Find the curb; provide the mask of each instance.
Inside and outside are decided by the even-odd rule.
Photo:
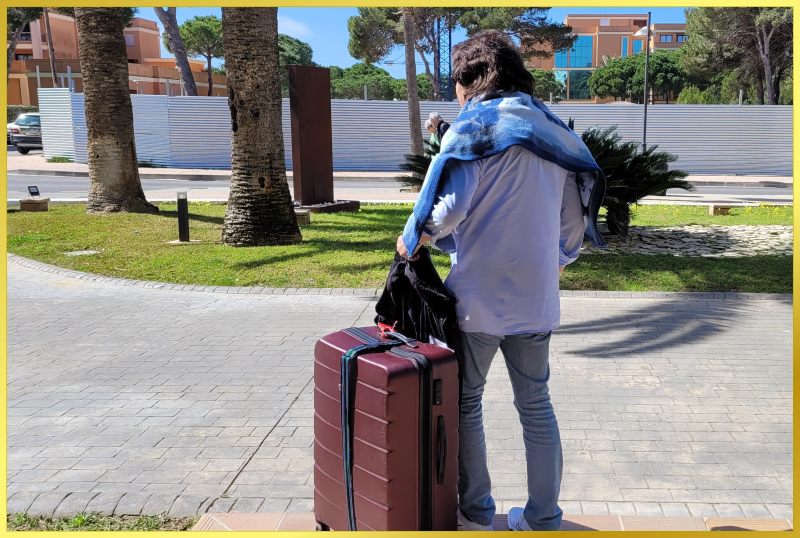
[[[109,277],[60,267],[23,257],[9,252],[7,258],[9,262],[25,267],[61,276],[99,283],[151,289],[194,291],[227,294],[270,295],[316,295],[362,297],[379,297],[384,288],[276,288],[256,286],[250,287],[216,286],[180,284]],[[793,294],[722,292],[638,292],[591,290],[560,290],[560,297],[567,297],[646,299],[684,299],[701,301],[714,300],[775,300],[779,301],[792,300]]]
[[[689,181],[689,183],[695,186],[710,187],[716,186],[735,187],[759,187],[785,189],[793,189],[793,182],[769,181],[745,181],[741,182],[731,181],[712,181],[700,180],[698,181]]]

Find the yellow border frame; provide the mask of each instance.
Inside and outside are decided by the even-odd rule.
[[[359,0],[348,2],[337,0],[252,0],[248,2],[240,0],[172,0],[169,5],[179,7],[391,7],[398,5],[440,7],[487,6],[487,1],[471,0],[456,1],[450,0],[407,0],[403,3],[383,0]],[[721,0],[707,0],[700,3],[669,0],[652,0],[645,2],[634,0],[617,0],[612,3],[589,0],[577,1],[550,0],[550,7],[640,7],[644,4],[655,7],[794,7],[792,3],[760,0],[748,2],[740,2]],[[4,330],[0,338],[4,361],[0,380],[3,409],[7,409],[7,264],[2,264],[0,271],[4,285],[0,291],[0,298],[6,307],[1,315]],[[165,5],[145,2],[139,3],[122,1],[73,0],[67,3],[75,7],[151,7]],[[8,7],[63,7],[65,3],[48,0],[10,0]],[[124,537],[152,536],[157,537],[175,536],[176,531],[117,531],[113,535]],[[797,151],[797,143],[800,124],[797,114],[793,114],[793,172],[800,169],[800,155]],[[800,211],[794,203],[794,236],[793,267],[798,266],[800,240],[796,229]],[[47,531],[48,535],[59,534],[81,538],[96,537],[100,531]],[[532,6],[532,1],[500,0],[490,4],[494,7],[509,6]],[[361,532],[365,536],[386,536],[403,537],[419,534],[411,532]],[[7,218],[3,218],[0,230],[0,242],[3,252],[7,254]],[[615,531],[604,533],[608,536],[648,536],[650,531]],[[709,531],[667,531],[658,536],[685,536],[702,535]],[[798,317],[793,314],[793,353],[795,357],[800,349],[796,335],[799,326]],[[793,303],[797,300],[800,281],[797,270],[793,268]],[[282,535],[310,538],[320,536],[313,532],[294,532],[280,531]],[[3,520],[7,519],[7,491],[5,486],[1,495]],[[7,159],[1,165],[3,192],[7,192]],[[201,536],[212,538],[230,536],[230,532],[206,531]],[[7,414],[0,421],[0,437],[7,439]],[[793,494],[796,486],[797,454],[795,449],[793,453]],[[0,96],[4,109],[7,105],[7,85],[2,85]],[[793,43],[795,47],[800,41],[800,31],[796,25],[793,29]],[[7,18],[0,15],[0,30],[7,36]],[[800,84],[793,84],[793,102],[797,102],[800,95]],[[584,535],[586,531],[576,532],[558,531],[557,536]],[[3,485],[7,483],[7,463],[2,464]],[[7,454],[6,443],[2,443],[0,453],[5,463]],[[793,364],[793,389],[798,379],[798,368]],[[800,62],[796,55],[793,59],[793,72],[797,72]],[[797,445],[797,428],[793,426],[793,448]],[[258,535],[262,533],[254,531],[240,531],[236,534]],[[0,72],[5,78],[7,68],[6,64],[2,63]],[[798,186],[793,183],[793,198],[797,198]],[[500,532],[499,536],[511,536],[511,532]],[[793,398],[793,416],[797,404]],[[766,534],[765,530],[754,534]],[[438,534],[455,535],[451,532]],[[7,533],[5,526],[1,532]]]

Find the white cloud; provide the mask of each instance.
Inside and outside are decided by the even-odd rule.
[[[278,18],[278,24],[280,32],[296,38],[306,38],[310,37],[314,34],[309,27],[304,23],[285,16],[279,15]]]

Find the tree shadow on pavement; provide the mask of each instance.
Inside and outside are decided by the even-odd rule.
[[[733,328],[731,321],[748,311],[755,312],[760,311],[760,300],[748,301],[737,299],[732,300],[708,299],[674,299],[661,302],[647,301],[646,305],[622,314],[574,323],[563,323],[555,332],[559,335],[603,334],[608,335],[623,331],[617,338],[604,338],[603,342],[580,349],[563,350],[567,353],[594,358],[616,358],[679,348],[696,344]],[[791,304],[791,296],[777,298],[783,304]],[[786,327],[791,329],[791,320]],[[774,330],[778,331],[782,328],[776,326]]]

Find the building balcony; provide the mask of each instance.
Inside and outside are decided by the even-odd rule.
[[[21,43],[27,42],[31,42],[32,40],[31,32],[21,32],[18,39],[18,42],[23,42]]]

